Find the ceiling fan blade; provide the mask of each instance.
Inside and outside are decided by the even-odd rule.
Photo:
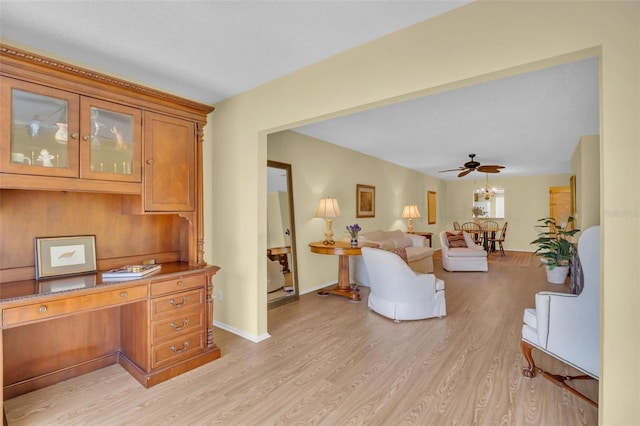
[[[501,170],[498,169],[502,169],[506,167],[503,166],[493,165],[483,165],[479,167],[476,169],[480,172],[489,173],[497,173]]]
[[[467,169],[458,174],[458,177],[463,177],[470,173],[470,172],[474,170],[472,169]]]
[[[465,169],[462,167],[458,167],[460,168],[446,170],[440,171],[438,172],[443,172],[460,171]]]

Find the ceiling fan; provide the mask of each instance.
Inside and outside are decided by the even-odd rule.
[[[478,162],[474,160],[475,154],[468,154],[471,160],[467,162],[462,166],[456,169],[444,170],[439,172],[461,171],[460,172],[457,177],[462,177],[468,174],[473,171],[476,171],[486,173],[499,173],[501,168],[502,169],[506,167],[499,165],[482,165]]]

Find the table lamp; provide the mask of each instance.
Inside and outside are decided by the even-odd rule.
[[[316,211],[315,216],[316,217],[324,218],[326,222],[326,228],[324,233],[325,239],[323,240],[323,244],[328,245],[332,245],[336,243],[333,239],[332,222],[332,218],[337,217],[341,215],[337,200],[330,198],[322,198],[319,203],[318,207]]]
[[[408,219],[408,231],[409,233],[413,232],[413,218],[417,218],[421,217],[421,216],[418,209],[416,205],[406,205],[403,209],[402,216],[400,217]]]

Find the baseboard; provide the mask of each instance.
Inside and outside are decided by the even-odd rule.
[[[271,337],[271,334],[265,333],[259,336],[253,335],[245,332],[236,328],[220,322],[214,320],[213,323],[214,327],[220,328],[233,334],[237,335],[253,342],[258,343]]]

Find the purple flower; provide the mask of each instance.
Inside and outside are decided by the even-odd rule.
[[[348,231],[352,238],[356,238],[358,235],[358,234],[362,229],[357,223],[355,224],[346,226],[347,231]]]

